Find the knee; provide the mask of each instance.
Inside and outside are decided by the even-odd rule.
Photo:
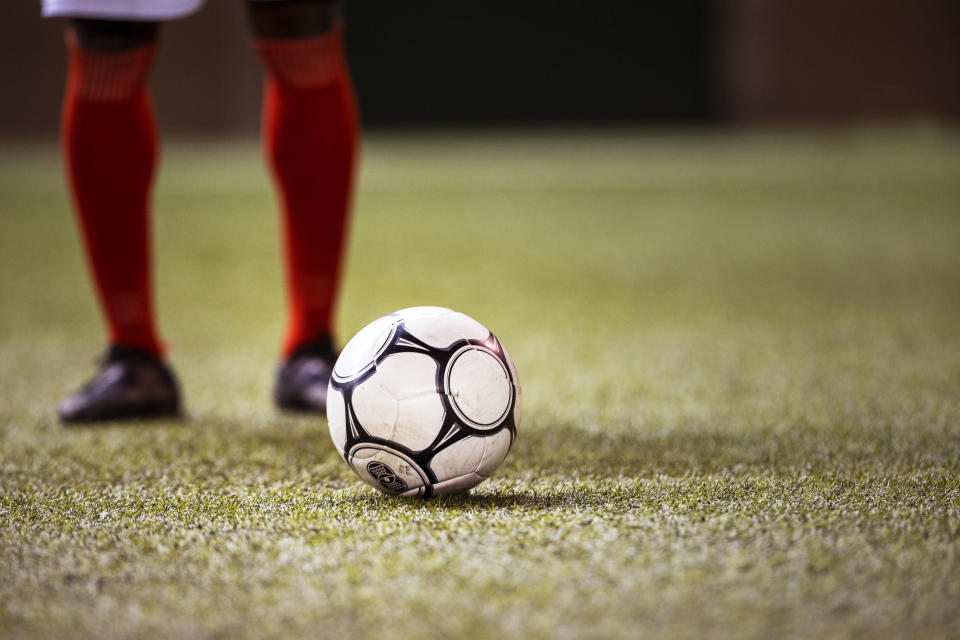
[[[144,87],[153,62],[158,23],[80,19],[74,19],[67,37],[70,59],[68,92],[80,98],[93,101],[106,102],[124,101],[132,98]]]
[[[277,39],[300,38],[322,35],[339,26],[342,20],[342,3],[338,0],[276,0],[272,1],[254,0],[247,0],[247,10],[251,29],[255,37],[263,39]]]
[[[323,0],[284,0],[267,2],[255,0],[248,0],[247,6],[250,11],[251,23],[256,41],[256,49],[270,77],[282,86],[301,88],[319,87],[333,84],[343,79],[346,74],[339,2]]]
[[[157,42],[158,23],[154,22],[126,21],[76,18],[70,22],[76,43],[79,47],[87,51],[104,53],[125,51]]]

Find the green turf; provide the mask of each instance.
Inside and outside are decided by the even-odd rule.
[[[960,137],[919,131],[780,136],[599,134],[373,138],[365,150],[340,322],[344,339],[376,316],[407,306],[436,303],[462,310],[490,326],[513,352],[525,393],[525,415],[514,450],[496,476],[464,498],[406,501],[384,498],[359,482],[333,452],[323,420],[280,416],[269,406],[269,384],[284,319],[273,195],[253,144],[168,144],[157,196],[158,297],[162,325],[187,393],[188,422],[63,430],[53,419],[56,401],[85,378],[103,341],[52,147],[5,147],[0,154],[0,635],[6,637],[321,637],[390,638],[821,637],[958,637],[960,621]]]

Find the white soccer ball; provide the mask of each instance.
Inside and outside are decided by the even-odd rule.
[[[466,491],[487,478],[504,460],[516,436],[521,410],[521,392],[515,367],[505,348],[487,328],[464,314],[440,307],[413,307],[379,318],[362,329],[346,344],[334,367],[327,398],[327,415],[331,437],[340,455],[364,481],[387,495],[428,496]]]

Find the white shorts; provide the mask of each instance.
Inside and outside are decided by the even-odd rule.
[[[64,16],[132,20],[168,20],[184,16],[195,11],[202,6],[204,0],[43,0],[42,12],[44,16]]]
[[[42,13],[44,17],[61,16],[99,18],[126,20],[169,20],[185,16],[197,10],[204,4],[205,0],[42,0]]]

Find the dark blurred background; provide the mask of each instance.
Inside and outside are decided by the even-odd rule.
[[[960,120],[960,3],[955,0],[690,0],[678,2],[583,1],[454,3],[429,0],[416,3],[347,2],[349,52],[366,128],[551,124],[696,124],[777,125]],[[197,15],[168,24],[153,81],[163,131],[178,134],[255,134],[258,124],[261,74],[249,44],[241,1],[210,0]],[[65,61],[62,40],[63,20],[41,20],[38,1],[6,2],[0,32],[2,84],[0,106],[0,136],[7,138],[54,136],[56,132]]]

